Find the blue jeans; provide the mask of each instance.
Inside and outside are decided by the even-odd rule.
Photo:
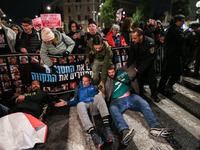
[[[5,106],[1,104],[0,105],[0,117],[2,117],[8,114],[8,111],[10,109]]]
[[[142,113],[146,120],[149,127],[152,128],[160,124],[155,117],[148,103],[144,99],[139,96],[135,94],[130,95],[130,96],[118,99],[112,99],[109,107],[110,111],[110,113],[117,128],[119,132],[124,129],[129,129],[129,128],[127,124],[123,118],[122,114],[125,110],[129,109],[133,111],[138,111]]]

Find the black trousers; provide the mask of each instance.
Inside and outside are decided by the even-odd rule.
[[[138,74],[138,78],[137,76],[140,91],[140,95],[142,95],[144,83],[145,84],[146,82],[149,86],[151,90],[151,96],[157,96],[158,92],[157,89],[157,85],[156,72],[153,65],[152,65],[145,70],[145,71],[140,74]]]
[[[168,56],[167,59],[166,67],[164,71],[163,71],[161,75],[161,79],[159,85],[160,88],[165,86],[167,85],[171,87],[177,82],[182,74],[183,70],[183,64],[181,58],[181,57]]]

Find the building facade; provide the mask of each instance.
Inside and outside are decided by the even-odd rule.
[[[106,1],[104,0],[54,0],[53,2],[48,5],[52,8],[52,12],[55,13],[60,13],[65,24],[66,28],[67,31],[68,29],[68,24],[70,20],[74,20],[79,24],[80,24],[85,31],[87,31],[86,30],[88,26],[88,20],[89,18],[93,18],[96,22],[98,26],[103,27],[103,20],[101,20],[100,11],[100,5]],[[126,16],[132,16],[132,14],[136,12],[136,9],[137,3],[131,0],[116,0],[116,1],[119,5],[120,8],[124,8],[125,13],[126,11]]]

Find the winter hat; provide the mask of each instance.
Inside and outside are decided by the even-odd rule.
[[[91,18],[89,18],[88,21],[88,27],[90,24],[94,24],[97,25],[95,21]]]
[[[50,28],[44,28],[41,33],[41,37],[44,42],[50,41],[54,39],[55,37],[54,33],[52,32]]]
[[[23,18],[21,21],[21,23],[27,23],[32,25],[33,24],[31,19],[29,18]]]

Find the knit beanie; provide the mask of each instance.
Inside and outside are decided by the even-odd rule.
[[[90,24],[94,24],[97,25],[95,21],[91,18],[89,18],[88,21],[88,27]]]
[[[31,19],[29,18],[23,18],[21,21],[21,23],[27,23],[32,25],[33,24]]]
[[[54,39],[55,37],[54,33],[52,32],[50,28],[44,28],[41,33],[41,37],[44,42],[50,41]]]

